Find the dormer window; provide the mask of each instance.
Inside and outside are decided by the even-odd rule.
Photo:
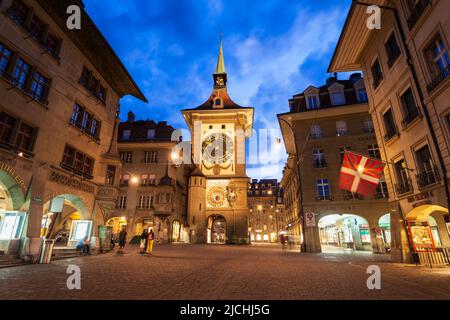
[[[131,130],[124,130],[122,134],[122,139],[125,140],[129,140],[131,136]]]
[[[332,91],[334,92],[330,92],[330,94],[331,102],[333,106],[344,105],[345,103],[345,96],[343,91]]]
[[[319,107],[319,99],[318,95],[309,95],[307,98],[307,109],[310,110],[318,109]]]
[[[154,139],[155,137],[155,129],[148,129],[147,132],[147,139]]]

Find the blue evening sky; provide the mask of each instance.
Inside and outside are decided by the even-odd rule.
[[[255,129],[279,130],[276,114],[289,111],[287,100],[310,85],[322,85],[328,76],[326,71],[352,0],[145,0],[84,0],[87,10],[134,78],[150,102],[145,104],[131,97],[122,99],[122,119],[131,109],[138,119],[164,120],[176,128],[187,128],[179,110],[198,106],[208,98],[212,90],[212,75],[216,64],[221,31],[223,35],[225,62],[229,80],[228,88],[231,98],[239,105],[255,107]],[[266,142],[259,142],[260,155],[258,163],[248,166],[248,175],[253,178],[280,178],[286,156],[284,150],[266,149],[281,134],[274,132]],[[264,140],[264,131],[253,135]]]

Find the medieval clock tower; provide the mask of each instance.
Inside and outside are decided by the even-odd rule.
[[[227,92],[227,74],[225,68],[222,44],[221,40],[219,55],[216,70],[213,75],[214,81],[213,91],[208,100],[197,108],[183,110],[182,112],[191,132],[192,157],[197,168],[190,173],[188,192],[188,220],[191,242],[202,243],[248,242],[248,217],[247,194],[249,179],[246,174],[246,139],[251,136],[254,113],[254,109],[250,107],[242,107],[232,101]]]

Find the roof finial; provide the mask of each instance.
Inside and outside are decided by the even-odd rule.
[[[223,39],[223,34],[221,31],[220,36],[220,48],[219,53],[218,60],[216,68],[215,74],[225,74],[226,72],[224,60],[223,48],[222,37]]]

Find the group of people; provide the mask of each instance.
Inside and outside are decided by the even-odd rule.
[[[155,235],[152,228],[149,232],[146,228],[144,230],[141,235],[140,239],[140,254],[145,254],[152,255],[155,238]]]
[[[140,254],[147,254],[152,255],[155,238],[155,235],[152,228],[149,232],[146,228],[142,233],[140,237]],[[118,243],[119,247],[118,254],[123,253],[124,248],[126,244],[127,236],[127,232],[125,227],[124,226],[120,232],[119,231],[118,238]],[[115,242],[113,234],[111,237],[111,249],[113,250],[115,247]]]

